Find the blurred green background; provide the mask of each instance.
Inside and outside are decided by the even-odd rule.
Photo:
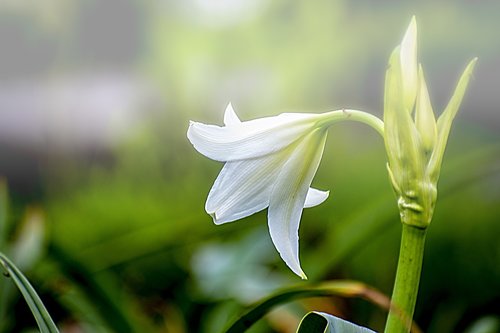
[[[500,76],[500,2],[492,0],[404,1],[169,0],[146,1],[124,0],[1,0],[0,7],[0,173],[5,179],[0,217],[0,251],[8,254],[29,277],[63,332],[219,332],[247,306],[278,288],[303,283],[285,266],[271,244],[264,212],[238,222],[216,227],[204,210],[205,198],[222,164],[201,157],[185,138],[189,119],[221,125],[224,108],[229,101],[243,120],[289,112],[320,112],[347,107],[363,109],[381,117],[384,74],[389,53],[399,43],[412,15],[416,15],[419,28],[419,53],[436,113],[444,108],[466,63],[477,55],[479,62],[451,134],[439,183],[439,199],[429,232],[415,319],[425,332],[500,333]],[[400,228],[395,200],[386,175],[384,146],[380,137],[367,126],[346,123],[331,128],[322,163],[313,184],[316,188],[332,190],[325,204],[304,211],[300,232],[301,264],[312,282],[336,279],[356,279],[390,295],[397,261]],[[309,310],[328,311],[378,331],[383,329],[386,312],[365,300],[337,298],[300,301],[275,309],[250,332],[294,332],[300,318]],[[29,332],[36,326],[28,309],[8,279],[2,279],[0,287],[0,332]]]

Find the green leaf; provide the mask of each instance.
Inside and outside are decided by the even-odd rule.
[[[133,312],[128,310],[130,305],[127,299],[111,276],[102,272],[98,278],[92,272],[84,263],[70,253],[61,248],[56,244],[52,243],[49,246],[49,255],[55,259],[63,275],[73,281],[79,286],[81,286],[86,298],[94,304],[103,320],[114,332],[150,332],[151,330],[143,325],[135,322],[136,318]]]
[[[5,247],[6,239],[7,241],[8,221],[7,217],[8,211],[8,192],[6,180],[4,178],[0,178],[0,249]]]
[[[0,264],[5,270],[6,275],[11,277],[13,281],[23,295],[35,318],[41,332],[44,333],[48,333],[59,332],[50,315],[36,292],[27,279],[17,267],[2,253],[0,253]]]
[[[334,296],[355,297],[359,297],[367,299],[383,307],[388,307],[389,299],[386,300],[384,295],[362,283],[355,281],[340,280],[336,281],[332,281],[320,284],[316,286],[301,286],[284,290],[276,293],[262,302],[255,305],[249,311],[234,322],[225,332],[228,333],[241,333],[248,329],[274,307],[278,305],[298,299],[304,298]]]
[[[375,332],[369,329],[352,323],[326,313],[316,312],[310,312],[303,318],[296,333],[373,333]]]

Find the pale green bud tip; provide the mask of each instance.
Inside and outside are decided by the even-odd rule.
[[[401,43],[400,60],[401,66],[403,91],[404,105],[405,109],[410,113],[412,112],[416,97],[418,84],[417,63],[417,26],[415,16],[413,16]]]
[[[437,136],[437,130],[436,123],[425,80],[422,68],[422,66],[419,66],[419,88],[416,102],[415,121],[417,129],[419,133],[423,150],[427,154],[433,151]]]
[[[443,157],[452,123],[458,111],[465,93],[475,65],[478,59],[477,57],[470,61],[459,80],[456,88],[447,106],[437,121],[437,139],[428,167],[428,171],[433,181],[437,183]]]

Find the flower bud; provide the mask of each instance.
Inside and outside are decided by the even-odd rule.
[[[437,196],[437,184],[442,159],[451,125],[463,97],[476,60],[471,61],[461,78],[454,94],[445,110],[436,123],[422,68],[419,66],[417,71],[416,43],[417,29],[414,17],[411,22],[400,46],[396,47],[391,56],[386,74],[384,106],[384,138],[388,159],[387,167],[391,183],[398,198],[398,205],[403,223],[419,228],[426,228],[431,221]],[[415,108],[415,115],[413,120],[412,116]]]

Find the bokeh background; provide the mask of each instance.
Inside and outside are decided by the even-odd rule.
[[[363,109],[381,117],[384,74],[389,53],[400,41],[412,15],[416,15],[419,27],[419,51],[436,113],[443,109],[468,61],[477,55],[479,62],[450,137],[439,186],[439,200],[429,233],[415,319],[425,332],[500,333],[500,37],[500,2],[493,0],[404,1],[342,0],[295,1],[281,0],[99,0],[1,0],[0,5],[0,172],[1,176],[0,250],[8,255],[25,271],[63,332],[219,332],[247,306],[278,288],[305,283],[290,272],[274,249],[267,233],[265,212],[228,225],[215,226],[204,210],[205,198],[222,164],[205,159],[192,148],[185,135],[190,119],[220,125],[225,107],[229,101],[243,120],[293,111],[320,112],[346,107]],[[331,128],[323,160],[314,182],[315,187],[332,190],[330,198],[321,206],[304,211],[300,232],[301,261],[312,282],[355,278],[390,296],[397,260],[400,227],[395,201],[386,174],[384,145],[379,135],[364,125],[346,123]],[[327,311],[379,331],[384,327],[386,312],[366,300],[338,298],[309,299],[276,308],[250,332],[294,332],[300,318],[309,310]],[[36,326],[26,305],[8,279],[2,279],[0,289],[0,332],[29,332]]]

